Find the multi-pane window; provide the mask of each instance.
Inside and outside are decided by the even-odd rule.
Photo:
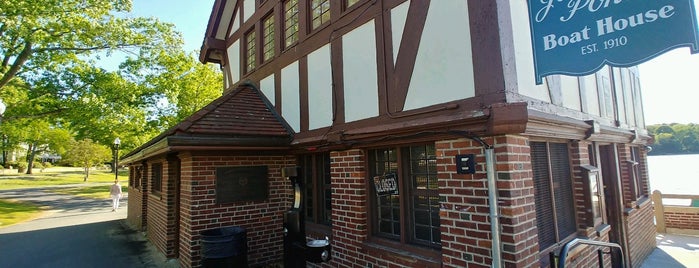
[[[256,45],[255,47],[256,38],[254,29],[250,31],[245,35],[246,48],[245,46],[246,52],[245,62],[246,64],[246,73],[252,71],[256,66]]]
[[[322,25],[330,20],[330,0],[311,0],[310,8],[311,10],[310,14],[311,16],[311,29],[315,29]]]
[[[564,143],[530,142],[532,167],[535,192],[535,201],[539,246],[542,251],[576,233],[576,219],[574,207],[573,185],[570,166],[568,146]]]
[[[266,62],[274,57],[275,53],[274,28],[274,15],[270,15],[263,20],[263,34],[262,38],[263,46],[263,62]]]
[[[304,203],[306,215],[306,220],[315,223],[327,225],[331,225],[331,211],[332,207],[331,200],[331,187],[330,158],[329,153],[307,155],[300,157],[301,174],[300,175],[304,185],[304,192],[305,196]]]
[[[371,179],[378,176],[395,176],[398,183],[398,193],[378,195],[375,188],[373,196],[377,196],[375,202],[374,220],[373,225],[375,234],[382,237],[410,243],[436,247],[440,246],[439,199],[435,148],[433,144],[395,148],[386,148],[369,151],[369,171]]]
[[[162,179],[163,167],[162,163],[156,163],[151,165],[152,186],[151,191],[154,193],[158,193],[162,192]]]
[[[298,41],[299,23],[299,13],[298,0],[288,0],[284,2],[284,40],[285,48],[292,45]]]

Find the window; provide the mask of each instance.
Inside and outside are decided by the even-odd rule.
[[[310,13],[311,17],[310,22],[311,20],[311,29],[317,29],[317,28],[330,20],[330,0],[312,0],[310,5],[311,11]]]
[[[606,221],[604,197],[603,189],[604,189],[603,183],[598,165],[596,147],[593,143],[588,146],[588,153],[590,165],[582,165],[583,175],[586,179],[587,185],[586,189],[589,193],[589,204],[590,205],[588,226],[596,226]]]
[[[245,59],[246,63],[246,73],[251,72],[256,66],[256,51],[255,42],[256,40],[255,33],[254,29],[250,31],[245,35],[246,49],[246,55]]]
[[[151,168],[152,178],[152,187],[151,191],[154,193],[158,193],[162,192],[162,176],[163,168],[162,163],[155,163],[157,164],[152,164]]]
[[[132,186],[139,189],[141,188],[141,183],[143,175],[143,167],[141,166],[136,166],[133,173],[134,176]]]
[[[643,184],[641,177],[641,165],[640,152],[638,147],[631,147],[631,153],[630,157],[631,157],[630,161],[628,162],[630,166],[630,175],[631,189],[633,192],[634,196],[637,200],[642,197],[645,196]]]
[[[300,158],[301,171],[300,175],[304,185],[306,220],[318,224],[331,225],[331,187],[330,158],[329,152],[320,154],[307,155]]]
[[[298,0],[288,0],[284,2],[284,43],[286,48],[292,45],[298,41],[299,21],[299,17]]]
[[[574,208],[573,185],[571,174],[568,147],[566,143],[530,142],[531,156],[535,194],[535,200],[539,245],[540,251],[545,250],[551,246],[566,239],[576,233],[576,217]]]
[[[345,7],[348,8],[360,1],[361,0],[345,0]]]
[[[371,178],[388,174],[395,174],[398,182],[398,193],[378,196],[373,202],[373,216],[374,235],[403,242],[433,247],[440,247],[440,241],[439,199],[435,148],[433,144],[404,147],[400,148],[388,148],[369,151],[369,174]],[[373,196],[377,196],[376,189],[372,187]]]
[[[263,57],[262,62],[266,62],[273,58],[275,54],[274,33],[274,16],[271,14],[263,20],[263,32],[262,36],[263,52]]]

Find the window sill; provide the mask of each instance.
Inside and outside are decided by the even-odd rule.
[[[624,211],[624,216],[628,216],[634,213],[634,212],[642,207],[646,206],[652,200],[647,196],[643,196],[638,199],[638,200],[631,202],[626,206],[628,206]]]
[[[606,236],[611,230],[611,226],[607,224],[602,224],[596,227],[596,233],[599,238]]]
[[[410,264],[411,267],[441,267],[441,251],[432,249],[422,248],[415,246],[402,244],[376,239],[376,241],[369,241],[362,244],[363,251],[372,256],[381,259],[399,263]]]
[[[161,192],[152,192],[154,193],[150,193],[149,196],[153,198],[158,200],[162,200],[162,196]]]

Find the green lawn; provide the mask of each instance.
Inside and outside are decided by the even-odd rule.
[[[38,169],[33,170],[33,174],[17,174],[16,170],[0,170],[0,190],[54,186],[78,184],[84,184],[78,187],[58,188],[50,190],[57,193],[68,194],[83,197],[99,199],[105,199],[109,198],[109,184],[114,181],[115,175],[107,170],[95,170],[91,171],[88,181],[84,182],[84,173],[82,169],[78,168],[52,167],[44,170],[43,172]],[[0,199],[0,228],[31,219],[37,216],[42,212],[42,208],[33,204]],[[128,189],[128,170],[119,170],[119,178],[122,186],[122,190],[125,194]]]
[[[37,216],[42,211],[40,207],[36,205],[29,203],[19,202],[4,200],[0,200],[0,228],[4,227],[24,221],[31,219]]]
[[[41,172],[36,168],[31,175],[12,173],[7,170],[0,174],[0,190],[26,188],[31,188],[49,186],[76,184],[83,184],[85,175],[81,169],[77,168],[50,167]],[[87,184],[98,183],[109,183],[114,181],[114,174],[106,170],[92,170],[89,177]],[[119,179],[123,185],[128,179],[128,175],[126,170],[120,170],[119,175]]]

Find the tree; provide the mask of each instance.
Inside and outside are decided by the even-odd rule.
[[[65,64],[100,53],[111,53],[117,50],[121,50],[131,53],[143,49],[162,49],[163,47],[180,46],[182,42],[181,35],[173,30],[174,25],[160,22],[153,18],[127,18],[118,14],[129,12],[132,6],[132,0],[15,0],[0,2],[0,93],[12,79],[19,75],[30,77],[29,73],[45,70],[52,72],[61,70]]]
[[[673,123],[671,124],[651,125],[647,127],[649,133],[655,136],[655,142],[652,147],[654,148],[649,154],[653,155],[672,154],[678,154],[699,153],[699,125],[695,124],[681,124]]]
[[[23,130],[20,139],[26,143],[27,147],[27,157],[26,155],[27,169],[26,174],[32,174],[32,170],[34,166],[35,159],[38,154],[54,152],[60,154],[66,152],[66,147],[73,138],[68,130],[51,127],[48,121],[44,120],[26,120],[26,125],[22,127]]]
[[[78,141],[72,143],[64,158],[67,161],[76,166],[84,167],[85,174],[84,181],[88,181],[90,169],[98,164],[110,161],[112,157],[111,153],[111,149],[106,146],[94,143],[91,139],[86,139]]]
[[[90,139],[94,143],[110,145],[114,137],[121,137],[125,152],[144,143],[221,95],[223,78],[219,70],[212,65],[201,65],[194,54],[185,54],[181,48],[182,40],[172,24],[163,23],[155,19],[124,16],[131,8],[132,0],[15,0],[0,2],[0,97],[9,105],[0,127],[3,139],[2,150],[10,150],[22,144],[39,149],[49,141],[38,139],[47,135],[31,129],[33,125],[41,125],[41,129],[62,129],[76,140]],[[115,72],[96,67],[95,60],[118,50],[129,56]]]
[[[124,75],[130,77],[140,85],[145,87],[144,91],[158,94],[151,104],[154,104],[152,111],[157,120],[161,132],[173,126],[222,95],[223,85],[223,76],[219,69],[213,64],[201,64],[194,53],[186,54],[182,52],[179,53],[142,55],[137,58],[131,58],[121,65]]]

